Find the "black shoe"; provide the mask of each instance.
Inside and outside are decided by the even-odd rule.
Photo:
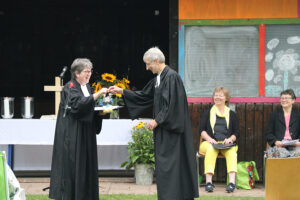
[[[230,183],[229,183],[226,188],[226,190],[229,194],[230,193],[234,191],[236,186],[234,185],[236,184]]]
[[[209,192],[213,192],[213,191],[215,187],[212,183],[208,182],[209,183],[206,183],[205,187],[205,191]]]

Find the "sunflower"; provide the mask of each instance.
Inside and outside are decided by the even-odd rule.
[[[95,81],[92,85],[93,88],[96,84],[96,83]]]
[[[112,83],[116,80],[116,76],[112,74],[106,73],[105,73],[101,75],[102,79],[108,82],[112,82]]]
[[[94,93],[95,93],[101,90],[101,84],[98,82],[95,86],[95,88]],[[92,87],[94,85],[93,83]]]
[[[124,84],[122,83],[118,83],[114,85],[120,88],[125,89],[126,88]],[[122,94],[116,94],[117,97],[121,98],[122,96]]]

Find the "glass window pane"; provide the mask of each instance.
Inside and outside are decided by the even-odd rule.
[[[258,26],[186,26],[185,30],[184,53],[185,51],[184,64],[184,82],[188,97],[210,97],[215,87],[220,86],[224,86],[230,90],[231,96],[236,97],[258,97]]]

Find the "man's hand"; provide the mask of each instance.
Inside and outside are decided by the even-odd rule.
[[[113,94],[123,94],[123,89],[116,86],[111,86],[110,88],[109,86],[108,92],[111,92]]]
[[[156,121],[154,120],[152,120],[148,123],[147,128],[152,131],[158,126],[156,125],[158,125]]]

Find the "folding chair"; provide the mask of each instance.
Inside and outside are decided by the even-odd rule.
[[[197,172],[198,176],[198,187],[200,187],[200,183],[199,179],[200,175],[199,168],[200,158],[204,158],[205,156],[205,152],[201,152],[198,150],[196,154],[197,170],[198,174]],[[219,153],[217,158],[226,158],[220,153]],[[200,139],[199,148],[200,146],[203,141],[203,139],[200,135]]]

